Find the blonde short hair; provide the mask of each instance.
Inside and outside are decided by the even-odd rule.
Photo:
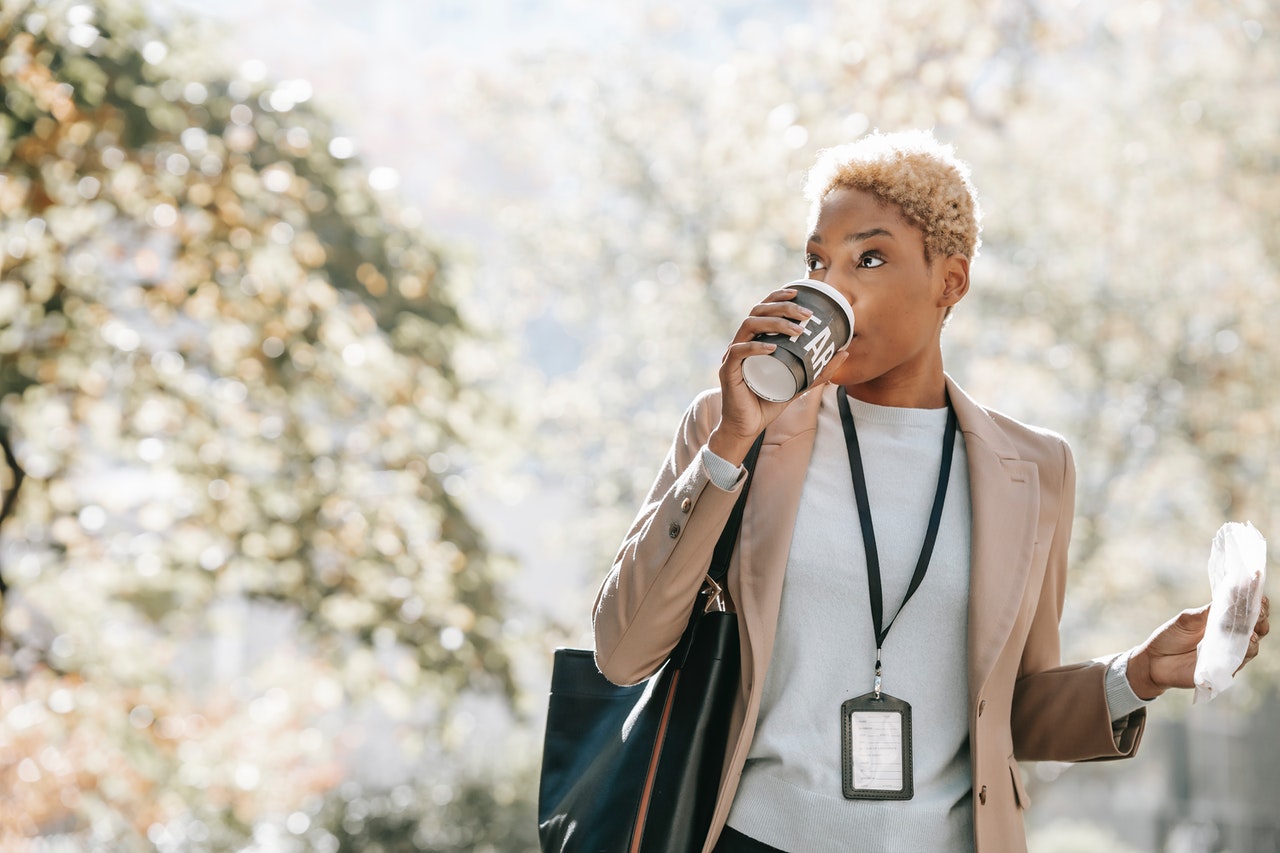
[[[877,131],[859,140],[821,151],[807,178],[804,195],[811,201],[810,228],[814,225],[823,199],[833,190],[843,188],[865,191],[900,209],[905,219],[923,232],[926,261],[957,254],[972,260],[979,253],[981,212],[968,165],[956,157],[952,146],[939,143],[929,131],[918,130],[886,134]]]

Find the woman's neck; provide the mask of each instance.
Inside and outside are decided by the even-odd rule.
[[[947,404],[945,376],[939,369],[935,375],[899,377],[883,376],[864,383],[844,386],[849,396],[860,401],[881,406],[902,408],[933,409],[944,408]]]

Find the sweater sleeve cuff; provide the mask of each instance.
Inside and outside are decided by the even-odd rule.
[[[1135,711],[1148,705],[1150,700],[1143,700],[1135,694],[1127,678],[1127,666],[1131,652],[1127,651],[1114,657],[1109,664],[1106,675],[1106,697],[1110,716],[1113,722],[1123,720]]]
[[[714,453],[704,446],[701,451],[702,460],[712,483],[722,490],[727,491],[734,489],[746,472],[742,466],[735,465]]]

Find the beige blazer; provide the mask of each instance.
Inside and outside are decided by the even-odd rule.
[[[948,376],[947,385],[966,442],[972,502],[972,542],[968,648],[969,717],[975,844],[978,853],[1007,853],[1026,850],[1022,811],[1029,805],[1016,760],[1080,761],[1129,757],[1136,751],[1146,718],[1142,709],[1112,726],[1105,698],[1105,662],[1060,665],[1058,626],[1063,605],[1076,476],[1070,450],[1062,437],[1032,428],[975,404]],[[720,416],[719,390],[703,393],[688,410],[666,459],[599,592],[594,613],[596,659],[601,672],[616,684],[634,684],[654,674],[679,639],[719,536],[738,494],[711,485],[699,453]],[[731,719],[725,767],[710,836],[704,849],[710,851],[726,821],[753,736],[773,644],[793,525],[813,445],[822,392],[814,391],[795,400],[766,431],[729,576],[729,589],[738,611],[741,639],[742,687]]]

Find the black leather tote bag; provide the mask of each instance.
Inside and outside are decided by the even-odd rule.
[[[740,679],[739,637],[736,613],[723,611],[723,587],[762,438],[757,440],[744,463],[749,476],[715,549],[707,579],[682,638],[660,670],[644,683],[626,687],[614,686],[597,670],[591,650],[561,648],[555,651],[541,772],[538,813],[541,850],[549,853],[697,853],[705,843],[713,813],[727,747],[728,724]]]

